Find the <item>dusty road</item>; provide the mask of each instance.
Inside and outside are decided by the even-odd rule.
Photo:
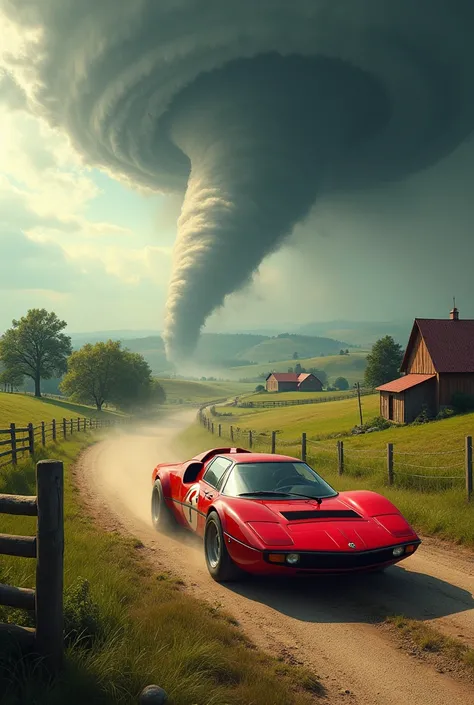
[[[259,580],[250,580],[231,587],[216,584],[207,573],[200,544],[191,536],[164,537],[154,531],[149,520],[151,470],[157,462],[177,460],[169,444],[175,435],[192,421],[195,413],[187,411],[161,421],[155,426],[118,436],[89,448],[77,469],[77,476],[86,502],[108,527],[119,525],[130,531],[150,549],[151,559],[159,570],[168,569],[179,575],[194,595],[220,605],[235,616],[248,635],[260,646],[289,660],[304,663],[320,676],[330,704],[348,700],[359,705],[467,705],[474,702],[473,685],[455,679],[407,653],[380,624],[388,614],[400,614],[431,622],[446,633],[474,646],[474,562],[470,553],[457,550],[453,553],[431,541],[425,541],[416,555],[382,575],[348,580],[332,579],[275,583]]]

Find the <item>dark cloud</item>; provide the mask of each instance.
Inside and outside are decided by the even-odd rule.
[[[169,353],[178,357],[191,351],[206,317],[223,303],[227,295],[246,284],[265,256],[274,251],[308,213],[318,197],[328,193],[365,188],[408,175],[441,159],[467,137],[473,127],[474,107],[472,84],[474,3],[470,0],[341,0],[332,3],[325,0],[209,0],[199,3],[194,0],[81,0],[0,0],[0,5],[20,22],[44,26],[44,51],[38,52],[39,89],[36,97],[50,121],[64,128],[88,159],[137,184],[164,191],[186,191],[182,209],[167,308],[166,337]]]

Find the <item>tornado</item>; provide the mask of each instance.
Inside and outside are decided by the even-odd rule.
[[[225,303],[226,297],[248,283],[266,256],[277,250],[324,193],[371,188],[390,181],[400,180],[443,159],[471,134],[474,124],[474,92],[472,88],[474,5],[470,0],[263,0],[135,0],[25,0],[21,3],[0,0],[0,9],[23,28],[36,28],[35,46],[15,62],[31,80],[29,99],[31,108],[65,132],[91,165],[102,167],[127,183],[159,192],[184,194],[166,306],[164,336],[168,357],[179,362],[191,356],[207,317]]]

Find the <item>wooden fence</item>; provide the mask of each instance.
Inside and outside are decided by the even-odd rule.
[[[270,400],[238,402],[236,406],[243,408],[268,408],[321,403],[356,398],[358,397],[357,392],[351,392],[351,393],[334,396],[321,396],[309,398],[303,396],[301,399],[279,400],[278,399]],[[360,390],[360,396],[365,396],[373,394],[374,390]]]
[[[0,534],[0,554],[36,559],[36,590],[0,584],[0,605],[23,609],[35,613],[35,630],[11,624],[0,624],[0,636],[27,651],[32,651],[40,656],[48,670],[53,673],[57,672],[61,665],[63,653],[63,563],[64,541],[63,500],[63,463],[52,460],[41,460],[36,467],[36,496],[19,496],[0,494],[0,514],[37,516],[36,536],[16,536]]]
[[[346,451],[343,440],[338,440],[332,446],[329,440],[321,441],[310,439],[305,432],[297,439],[278,443],[281,448],[299,447],[299,457],[305,462],[309,456],[315,457],[317,453],[323,453],[327,456],[333,453],[337,463],[337,471],[339,476],[346,474],[347,460],[347,452],[363,455],[366,464],[385,462],[387,485],[402,484],[410,480],[410,486],[437,486],[441,483],[450,486],[461,483],[465,484],[466,499],[470,503],[473,493],[473,461],[472,436],[466,436],[464,447],[457,450],[441,451],[437,453],[409,452],[400,452],[396,457],[393,443],[387,443],[385,450],[350,448]],[[250,430],[244,430],[232,425],[226,428],[220,423],[215,423],[204,412],[202,407],[198,414],[198,420],[209,432],[220,437],[227,437],[232,443],[239,440],[240,445],[246,443],[249,449],[264,445],[272,454],[276,453],[278,431],[259,433]],[[414,456],[419,462],[422,457],[429,457],[433,463],[433,457],[447,458],[455,461],[449,465],[422,465],[411,463],[409,456]],[[428,470],[456,472],[455,475],[444,472],[440,474],[430,473],[422,474],[419,470]],[[395,462],[397,457],[403,458],[402,462]]]
[[[54,419],[50,422],[42,421],[35,425],[32,423],[19,427],[15,423],[11,423],[9,429],[0,429],[0,468],[11,463],[16,466],[19,458],[25,453],[32,457],[39,446],[43,447],[50,441],[55,442],[60,438],[65,439],[77,432],[91,431],[123,424],[129,421],[128,417],[117,416],[109,416],[102,418],[81,417],[58,420]]]

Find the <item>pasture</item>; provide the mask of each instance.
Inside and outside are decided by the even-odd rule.
[[[179,379],[161,379],[157,379],[164,389],[169,403],[176,403],[180,401],[187,403],[201,403],[218,399],[223,399],[233,397],[254,391],[255,385],[251,383],[228,382],[212,381],[198,381]]]
[[[0,428],[5,429],[13,422],[18,426],[30,423],[37,424],[42,421],[49,422],[55,419],[83,417],[94,418],[106,415],[115,415],[119,412],[104,409],[101,413],[92,407],[61,400],[46,398],[39,399],[26,395],[0,392]]]

